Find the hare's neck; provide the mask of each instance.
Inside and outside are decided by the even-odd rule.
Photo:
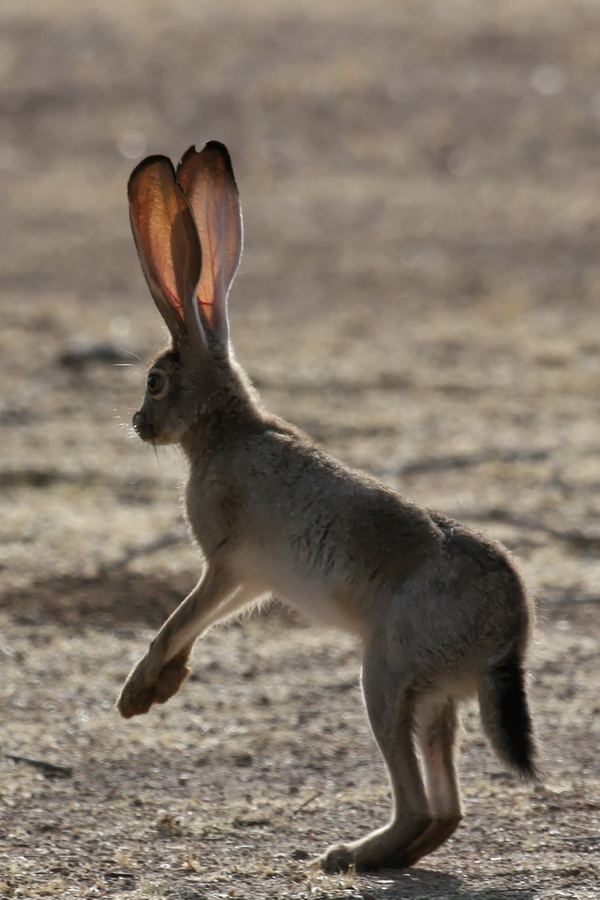
[[[226,370],[221,372],[200,403],[193,423],[180,440],[180,444],[190,464],[196,466],[209,461],[213,455],[242,434],[262,428],[266,415],[258,397],[244,373],[237,365],[228,365]]]

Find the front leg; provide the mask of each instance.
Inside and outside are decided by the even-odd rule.
[[[222,616],[221,607],[226,606],[225,614],[232,612],[232,601],[237,586],[229,575],[221,569],[215,570],[208,569],[196,586],[165,622],[151,644],[146,654],[136,665],[128,676],[117,702],[117,706],[122,716],[127,718],[148,712],[154,703],[164,703],[179,690],[180,686],[190,673],[187,663],[196,638]]]

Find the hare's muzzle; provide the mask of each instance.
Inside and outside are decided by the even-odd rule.
[[[133,428],[142,440],[147,441],[154,441],[156,437],[155,429],[151,424],[147,422],[141,410],[140,410],[134,414],[132,421]]]

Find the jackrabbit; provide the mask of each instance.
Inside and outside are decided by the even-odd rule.
[[[533,606],[517,570],[502,547],[441,514],[419,508],[373,478],[332,459],[295,428],[266,411],[234,357],[229,340],[227,298],[243,250],[241,210],[229,155],[222,143],[209,142],[200,152],[191,147],[175,170],[169,159],[153,155],[136,166],[128,185],[132,231],[151,294],[172,335],[171,347],[157,357],[148,373],[143,403],[132,422],[140,438],[155,445],[180,444],[189,465],[186,499],[189,526],[205,558],[204,573],[195,588],[166,621],[126,681],[117,706],[126,719],[174,696],[190,671],[187,664],[195,640],[211,626],[272,593],[296,609],[357,635],[363,647],[362,689],[372,730],[387,766],[393,794],[391,822],[359,840],[330,847],[319,861],[327,872],[409,866],[447,841],[463,816],[456,767],[458,704],[477,695],[484,729],[499,758],[523,777],[536,777],[535,744],[526,693],[524,660],[533,620]]]

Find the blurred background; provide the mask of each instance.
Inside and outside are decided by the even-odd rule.
[[[37,768],[0,758],[0,895],[9,897],[78,896],[175,897],[344,897],[535,898],[597,897],[598,771],[598,586],[600,579],[600,7],[596,0],[369,0],[226,0],[2,1],[0,17],[0,648],[3,749],[70,763],[74,777],[50,781]],[[388,805],[386,780],[357,696],[358,655],[348,639],[277,616],[210,634],[196,654],[196,682],[147,719],[121,723],[112,706],[123,678],[156,627],[197,580],[201,563],[186,534],[178,492],[185,467],[175,449],[152,450],[131,433],[131,416],[141,402],[147,364],[167,338],[141,274],[129,228],[125,186],[131,170],[146,153],[180,155],[212,138],[229,145],[245,215],[245,255],[230,298],[234,348],[271,409],[300,425],[329,451],[378,475],[417,502],[459,517],[505,542],[516,553],[541,609],[532,688],[548,780],[534,792],[514,783],[488,754],[472,712],[462,766],[469,813],[456,839],[397,887],[322,880],[303,863],[332,841],[383,821]]]

